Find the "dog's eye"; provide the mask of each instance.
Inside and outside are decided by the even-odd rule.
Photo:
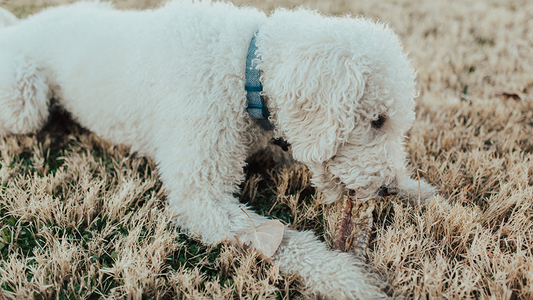
[[[371,127],[375,129],[379,129],[384,125],[385,121],[385,117],[383,115],[379,115],[378,119],[372,121],[371,123]]]

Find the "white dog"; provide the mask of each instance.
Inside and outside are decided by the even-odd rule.
[[[239,8],[227,3],[193,2],[171,2],[158,10],[134,11],[117,11],[109,3],[85,2],[49,9],[20,21],[3,9],[0,14],[0,73],[0,135],[37,132],[47,120],[49,100],[52,96],[83,126],[112,142],[128,145],[133,150],[155,158],[168,191],[169,205],[180,228],[198,233],[206,243],[215,244],[224,239],[234,240],[234,232],[252,227],[235,196],[244,178],[243,168],[247,157],[267,145],[272,138],[282,138],[289,142],[295,159],[309,167],[313,174],[312,181],[323,193],[327,202],[337,201],[347,191],[356,192],[360,200],[401,192],[418,196],[418,182],[406,178],[405,157],[402,141],[414,118],[415,74],[408,62],[398,39],[388,27],[360,18],[333,18],[303,9],[291,11],[278,9],[269,16],[253,8]],[[282,243],[273,259],[283,272],[299,273],[310,295],[331,297],[335,299],[350,298],[370,299],[387,297],[377,286],[378,282],[365,272],[363,265],[347,254],[329,250],[310,233],[287,230]],[[421,198],[428,199],[433,193],[433,188],[423,181]],[[248,211],[258,224],[267,218]],[[260,80],[261,80],[245,90],[248,81]]]

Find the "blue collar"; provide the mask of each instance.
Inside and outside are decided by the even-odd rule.
[[[257,50],[256,39],[257,31],[253,36],[250,43],[247,54],[246,61],[245,84],[245,89],[247,92],[247,107],[246,109],[251,118],[258,120],[259,124],[266,130],[274,130],[274,125],[269,120],[269,113],[265,104],[264,99],[261,93],[263,89],[260,79],[260,71],[257,67],[259,60],[256,54]]]

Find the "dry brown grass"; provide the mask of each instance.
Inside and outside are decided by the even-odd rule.
[[[406,144],[413,170],[425,170],[423,176],[441,191],[425,210],[392,199],[386,199],[377,205],[375,231],[369,250],[370,265],[389,281],[391,295],[418,298],[533,299],[533,178],[533,3],[529,1],[488,0],[467,1],[335,1],[269,0],[250,3],[267,11],[280,5],[289,7],[304,4],[330,14],[359,14],[386,22],[399,34],[418,74],[417,121],[411,130]],[[127,149],[109,144],[71,123],[58,121],[36,136],[5,137],[0,140],[0,177],[3,187],[0,196],[1,298],[39,297],[50,298],[67,296],[86,297],[92,295],[165,298],[179,296],[190,298],[240,297],[244,298],[299,297],[297,279],[280,276],[276,267],[229,245],[210,248],[172,229],[164,205],[164,190],[157,178],[153,161],[128,154]],[[331,209],[320,204],[320,194],[309,187],[308,174],[303,167],[286,170],[264,169],[258,172],[249,171],[249,181],[243,185],[243,200],[249,200],[256,209],[293,224],[295,229],[313,229],[329,243],[334,225]],[[3,0],[0,5],[23,17],[46,6],[65,3],[61,0]],[[148,8],[157,5],[157,0],[119,1],[118,7]]]

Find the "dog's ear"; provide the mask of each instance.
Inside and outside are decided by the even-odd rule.
[[[358,122],[360,117],[357,113],[360,100],[363,94],[365,86],[364,65],[353,59],[349,52],[341,49],[324,48],[318,49],[308,48],[301,51],[291,51],[282,63],[278,65],[266,81],[268,83],[267,92],[275,104],[275,116],[281,132],[291,144],[294,158],[304,163],[321,163],[335,155],[339,146],[346,141]]]

